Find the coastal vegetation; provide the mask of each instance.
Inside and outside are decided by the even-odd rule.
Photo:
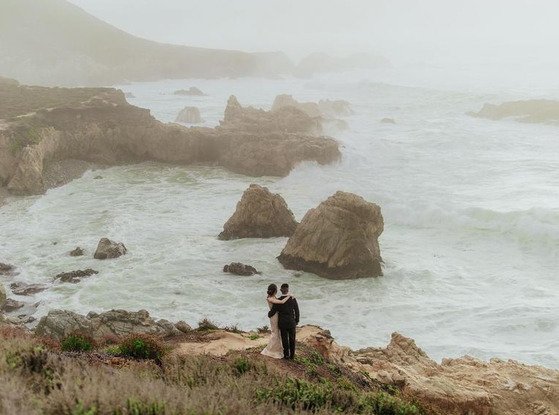
[[[10,326],[0,326],[0,414],[7,414],[81,415],[170,414],[257,414],[261,413],[288,414],[388,414],[410,415],[431,413],[405,397],[396,389],[376,382],[364,375],[357,374],[322,358],[317,351],[301,344],[295,361],[274,360],[261,356],[259,347],[241,351],[231,351],[223,356],[179,354],[175,347],[182,339],[162,340],[146,335],[133,335],[112,344],[104,339],[94,340],[83,334],[74,333],[59,343]],[[205,333],[194,330],[187,336],[197,336],[197,341],[204,342]]]

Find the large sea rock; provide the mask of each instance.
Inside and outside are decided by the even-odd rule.
[[[384,224],[380,207],[373,203],[367,202],[360,196],[350,193],[339,191],[315,208],[308,211],[280,254],[278,259],[285,268],[310,272],[326,278],[337,279],[349,279],[382,275],[380,250],[378,239],[384,228]]]
[[[35,333],[39,335],[46,336],[61,340],[74,331],[83,331],[97,338],[108,335],[115,335],[121,337],[134,333],[142,333],[166,337],[178,334],[179,332],[172,323],[165,319],[157,320],[153,319],[146,310],[140,310],[136,312],[132,312],[124,310],[111,310],[100,314],[92,312],[85,316],[66,310],[51,310],[47,315],[42,317],[35,329]]]
[[[110,259],[117,258],[127,253],[127,250],[124,244],[120,242],[115,242],[107,238],[101,238],[99,242],[96,250],[94,254],[94,259]]]
[[[203,122],[200,113],[199,108],[191,106],[187,106],[180,111],[175,120],[175,122],[180,122],[190,124],[195,124]]]
[[[218,239],[225,240],[244,238],[266,238],[286,236],[291,236],[297,226],[297,221],[281,195],[271,193],[268,188],[260,186],[256,184],[252,184],[244,192],[241,199],[237,204],[236,210],[229,220],[225,223],[223,231],[219,234]]]
[[[188,127],[177,124],[164,124],[152,117],[149,111],[129,104],[122,91],[109,88],[49,88],[19,85],[16,81],[0,80],[0,112],[0,187],[4,185],[11,194],[39,194],[61,182],[45,180],[45,168],[71,160],[102,166],[108,166],[152,161],[185,164],[201,163],[222,166],[237,173],[253,176],[286,176],[294,166],[303,161],[313,161],[323,164],[335,162],[342,156],[335,139],[311,134],[317,123],[300,110],[290,108],[275,113],[243,107],[232,97],[227,107],[222,125],[216,128]],[[82,168],[75,171],[77,177],[84,173]],[[67,183],[71,178],[67,177],[63,182]]]
[[[467,113],[472,116],[494,120],[499,120],[505,118],[513,118],[517,121],[531,123],[544,123],[559,124],[559,101],[543,99],[537,100],[528,100],[504,102],[498,105],[486,103],[480,111],[476,113],[473,112]]]

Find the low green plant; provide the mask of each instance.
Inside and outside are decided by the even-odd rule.
[[[267,325],[263,325],[263,326],[257,329],[258,332],[262,334],[268,333],[270,331],[268,326]]]
[[[61,343],[61,351],[83,352],[91,351],[94,347],[95,343],[94,339],[90,336],[84,333],[80,332],[73,332],[63,339]]]
[[[249,339],[252,340],[256,340],[260,338],[261,337],[257,334],[251,334],[250,336],[249,334]]]
[[[94,405],[92,406],[88,409],[86,409],[84,403],[80,400],[72,411],[72,415],[95,415],[97,414],[97,410],[95,406]]]
[[[247,357],[245,356],[241,356],[237,358],[236,358],[234,362],[234,365],[236,370],[239,374],[243,374],[249,370],[249,361]]]
[[[136,334],[132,334],[123,339],[118,346],[121,355],[138,359],[149,359],[153,360],[160,365],[161,360],[165,353],[165,349],[163,343],[158,339],[152,336],[145,334],[138,333]]]
[[[287,378],[282,382],[278,380],[275,387],[256,390],[257,399],[261,401],[271,400],[274,402],[282,404],[294,409],[300,407],[305,410],[318,410],[322,408],[331,400],[332,394],[332,390],[329,384],[324,385],[316,384],[300,379]]]
[[[129,397],[126,402],[126,411],[122,412],[119,410],[115,411],[115,415],[156,415],[162,415],[166,413],[165,409],[166,405],[165,401],[155,401],[146,403],[135,397]]]

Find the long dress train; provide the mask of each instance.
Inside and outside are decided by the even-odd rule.
[[[283,359],[283,348],[279,329],[278,324],[278,312],[270,318],[271,335],[267,346],[262,350],[261,354],[274,358],[279,359]]]

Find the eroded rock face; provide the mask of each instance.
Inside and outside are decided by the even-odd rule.
[[[82,248],[78,247],[77,246],[74,250],[70,251],[69,255],[72,256],[83,256],[84,254],[84,250]]]
[[[59,279],[63,282],[78,283],[83,278],[88,277],[95,274],[98,274],[98,271],[91,269],[84,270],[79,270],[61,273],[56,275],[54,279]]]
[[[277,260],[286,268],[311,272],[323,277],[334,279],[347,279],[382,275],[380,250],[378,242],[378,238],[384,229],[384,225],[380,207],[373,203],[368,202],[355,194],[339,191],[315,208],[309,210],[288,241]]]
[[[72,312],[64,310],[51,310],[48,315],[41,318],[35,330],[35,334],[51,337],[60,341],[69,334],[75,331],[85,331],[96,338],[108,335],[115,335],[119,337],[124,337],[133,333],[142,333],[161,336],[168,336],[175,335],[179,333],[178,329],[170,322],[166,320],[154,320],[145,309],[137,312],[131,312],[124,310],[112,310],[99,314],[92,312],[85,316]]]
[[[180,122],[190,124],[195,124],[203,122],[200,113],[199,108],[191,106],[187,106],[180,111],[175,120],[175,122]]]
[[[94,257],[96,259],[108,259],[117,258],[125,254],[126,254],[127,250],[123,243],[119,243],[112,241],[107,238],[101,238],[98,244]]]
[[[29,284],[22,282],[14,282],[10,284],[10,288],[14,294],[19,295],[25,296],[29,296],[43,291],[47,289],[47,285],[37,284]]]
[[[1,311],[4,307],[6,303],[7,299],[7,297],[5,289],[2,283],[0,283],[0,313],[1,315]]]
[[[292,235],[297,225],[296,221],[293,214],[282,197],[278,194],[273,194],[265,187],[260,186],[256,184],[251,184],[238,203],[235,212],[228,221],[224,224],[224,231],[219,234],[218,239],[225,240],[244,238],[265,238],[287,236]]]

